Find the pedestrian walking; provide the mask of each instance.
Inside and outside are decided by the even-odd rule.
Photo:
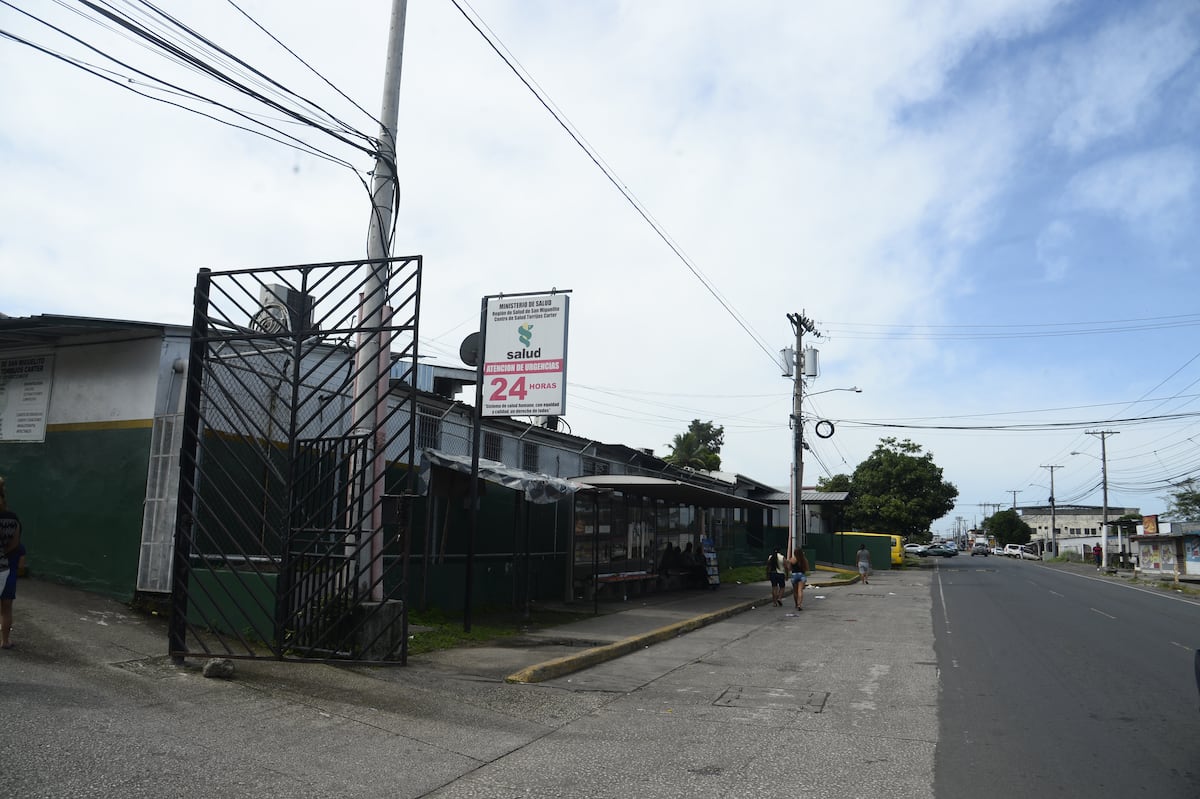
[[[1092,550],[1095,563],[1098,571],[1101,568],[1103,551],[1100,545],[1096,543]]]
[[[792,590],[796,610],[802,610],[803,592],[807,579],[806,575],[809,568],[807,559],[802,549],[795,548],[791,558],[788,562],[789,568],[791,574]]]
[[[13,603],[15,599],[18,567],[24,549],[21,543],[21,525],[18,516],[8,508],[4,477],[0,477],[0,649],[11,649],[13,645],[11,639],[11,631],[13,620]]]
[[[772,596],[772,601],[775,606],[782,606],[782,597],[785,593],[786,579],[786,562],[784,557],[780,552],[778,547],[767,560],[766,569],[767,577],[771,584]]]
[[[863,584],[869,584],[869,576],[871,569],[871,564],[870,553],[865,544],[860,544],[856,557],[857,567]]]

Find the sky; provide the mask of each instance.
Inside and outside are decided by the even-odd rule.
[[[397,139],[400,198],[393,254],[424,256],[420,352],[430,361],[457,366],[459,344],[477,325],[483,295],[556,289],[572,291],[566,424],[575,436],[667,452],[693,418],[724,426],[723,469],[786,488],[793,460],[793,380],[782,376],[779,351],[796,342],[789,313],[813,320],[821,373],[806,381],[804,483],[855,469],[885,437],[913,440],[959,490],[958,504],[933,530],[976,525],[998,508],[1047,503],[1052,479],[1057,503],[1100,505],[1106,464],[1109,506],[1165,513],[1173,487],[1200,473],[1200,309],[1200,6],[1193,2],[1006,0],[905,3],[642,1],[410,0],[406,18]],[[0,308],[10,316],[53,314],[187,324],[196,272],[354,259],[365,256],[371,156],[337,137],[281,119],[280,113],[163,57],[75,1],[15,0],[0,6]],[[387,2],[159,2],[159,7],[265,76],[367,136],[378,134],[389,12]],[[260,131],[258,119],[295,138],[277,141],[180,108],[201,103],[153,91],[132,69],[247,113],[243,118],[206,104],[204,113]],[[110,1],[119,13],[146,15],[146,5]],[[834,423],[831,438],[814,435],[823,418]]]

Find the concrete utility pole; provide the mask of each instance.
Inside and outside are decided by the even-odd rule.
[[[793,429],[794,455],[792,481],[792,522],[791,533],[793,548],[803,547],[806,533],[806,523],[802,500],[804,433],[803,435],[802,404],[805,372],[807,368],[803,361],[804,357],[802,341],[803,334],[807,332],[819,337],[820,333],[816,331],[815,324],[801,313],[787,316],[793,327],[795,335],[793,410],[791,418]]]
[[[355,355],[355,398],[352,417],[353,433],[367,439],[369,443],[362,468],[365,490],[359,518],[364,520],[370,512],[369,545],[360,549],[360,563],[369,567],[363,569],[364,582],[371,586],[371,598],[377,600],[382,599],[382,512],[383,476],[376,459],[378,424],[375,410],[380,400],[380,381],[386,375],[381,357],[389,265],[378,262],[389,257],[391,247],[392,209],[396,198],[395,141],[407,0],[393,0],[380,120],[381,125],[372,186],[372,207],[368,232],[365,294],[361,306],[360,326],[365,330]]]
[[[1049,499],[1051,512],[1051,527],[1052,555],[1057,555],[1057,541],[1056,518],[1054,488],[1054,473],[1055,469],[1064,468],[1060,465],[1044,465],[1040,468],[1047,468],[1050,472],[1050,495]]]
[[[1119,431],[1086,431],[1086,435],[1095,436],[1100,439],[1102,448],[1102,499],[1103,503],[1102,510],[1102,526],[1101,530],[1102,538],[1102,568],[1107,569],[1108,563],[1108,500],[1106,446],[1106,438],[1111,435],[1118,434]]]
[[[1016,495],[1022,491],[1020,490],[1011,490],[1007,491],[1013,495],[1012,504],[1011,506],[1014,511],[1016,508]]]

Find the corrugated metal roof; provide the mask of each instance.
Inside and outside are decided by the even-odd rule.
[[[802,502],[809,504],[815,504],[845,502],[848,497],[848,492],[823,492],[812,490],[803,490],[802,495]],[[791,494],[787,491],[778,491],[770,494],[760,494],[755,497],[761,501],[776,504],[784,504],[790,502]]]
[[[0,347],[10,348],[51,345],[62,339],[91,335],[122,333],[138,337],[170,329],[185,333],[188,328],[152,323],[67,316],[47,315],[0,318]]]
[[[641,475],[595,475],[571,478],[572,482],[581,483],[588,487],[622,491],[653,498],[708,507],[743,508],[763,509],[769,506],[761,502],[679,481]]]

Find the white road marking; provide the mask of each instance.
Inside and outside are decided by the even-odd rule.
[[[1064,595],[1058,592],[1051,590],[1050,593],[1054,595],[1059,597],[1063,597]]]
[[[937,568],[936,571],[938,582],[939,595],[943,610],[943,615],[945,622],[947,635],[951,633],[949,616],[948,613],[948,607],[945,600],[943,586],[941,578],[940,568]]]
[[[1178,642],[1171,641],[1170,643],[1187,651],[1193,651],[1192,648],[1178,643]]]
[[[1195,605],[1200,605],[1200,601],[1185,597],[1166,593],[1158,590],[1145,588],[1104,578],[1099,578],[1049,566],[1038,564],[1042,568],[1082,579],[1095,581],[1145,593],[1163,598]]]
[[[1111,619],[1116,619],[1117,617],[1111,615],[1098,610],[1095,608],[1090,608],[1092,611]]]

